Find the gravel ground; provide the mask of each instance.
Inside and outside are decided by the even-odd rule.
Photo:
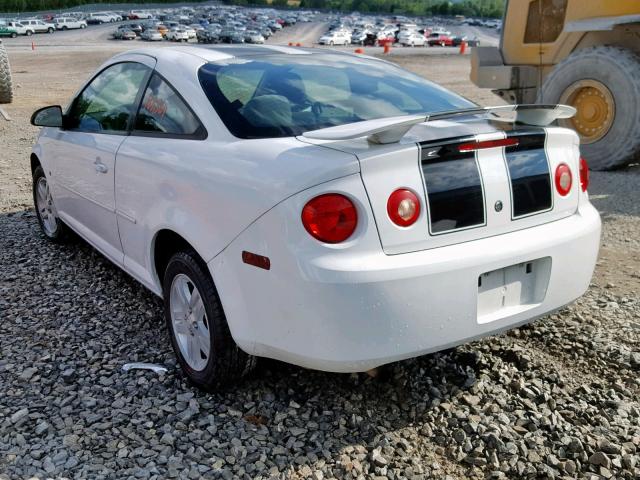
[[[270,361],[262,361],[254,375],[239,387],[210,395],[189,387],[176,365],[164,328],[160,301],[80,240],[68,246],[51,245],[40,235],[30,200],[28,153],[36,132],[28,124],[29,113],[41,104],[66,102],[79,83],[109,53],[38,53],[36,58],[29,52],[12,56],[18,89],[17,102],[5,108],[15,121],[0,124],[0,384],[0,479],[29,478],[303,478],[320,479],[593,478],[640,479],[640,253],[640,167],[593,176],[591,196],[605,219],[601,256],[590,290],[579,302],[531,325],[446,352],[394,364],[380,370],[379,376],[326,374]],[[468,61],[460,57],[424,58],[393,56],[395,60],[484,104],[495,103],[494,97],[468,83]],[[146,360],[167,365],[168,373],[160,375],[147,371],[121,372],[123,363]]]

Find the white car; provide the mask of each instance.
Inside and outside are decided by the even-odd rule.
[[[342,31],[337,32],[330,32],[324,35],[319,39],[318,43],[322,45],[331,45],[329,46],[338,45],[349,45],[351,42],[351,35]]]
[[[417,32],[416,32],[400,37],[399,42],[404,46],[411,46],[409,47],[421,46],[423,47],[427,45],[427,40],[424,35]]]
[[[102,65],[64,111],[57,105],[34,112],[32,123],[43,128],[32,152],[33,191],[38,220],[45,237],[60,243],[72,229],[122,269],[164,300],[166,323],[180,365],[195,384],[209,388],[238,378],[250,370],[256,356],[269,357],[311,368],[337,372],[363,372],[383,364],[436,351],[522,325],[572,302],[587,290],[598,255],[601,222],[587,195],[588,169],[580,157],[578,137],[574,131],[549,125],[556,119],[570,117],[576,110],[563,106],[505,106],[486,109],[387,62],[344,53],[276,46],[184,47],[148,49],[120,53]]]
[[[148,28],[142,33],[140,38],[143,40],[150,41],[161,41],[164,39],[162,35],[159,31],[156,30],[151,28]]]
[[[189,34],[184,28],[180,27],[171,27],[167,32],[165,36],[166,40],[177,41],[182,41],[187,42],[189,39]]]
[[[152,19],[153,17],[152,13],[148,11],[140,10],[131,10],[129,13],[129,19]]]
[[[95,13],[88,13],[84,20],[88,23],[99,24],[107,23],[111,23],[115,22],[115,17],[104,12],[99,12]]]
[[[29,36],[33,34],[34,32],[35,31],[27,27],[21,23],[17,21],[8,21],[7,23],[6,21],[6,26],[14,30],[15,30],[18,35],[25,35]]]
[[[27,30],[27,36],[31,34],[28,32],[37,33],[55,33],[55,26],[53,23],[45,22],[41,20],[33,19],[27,19],[25,20],[20,20],[20,22]]]
[[[78,29],[83,29],[88,27],[86,21],[78,19],[74,17],[59,17],[54,20],[55,29],[59,30]]]
[[[185,26],[181,28],[187,33],[188,39],[195,39],[196,37],[196,30],[193,28],[189,26]]]

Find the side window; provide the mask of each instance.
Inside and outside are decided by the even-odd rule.
[[[536,0],[530,3],[529,8],[524,41],[525,44],[538,43],[551,43],[556,41],[564,27],[564,23],[567,7],[567,0]]]
[[[127,62],[112,65],[97,75],[75,100],[67,116],[67,128],[90,132],[103,133],[125,133],[128,129],[129,123],[135,112],[137,96],[149,72],[150,68],[138,63]]]
[[[204,128],[195,115],[171,86],[166,83],[158,74],[154,74],[145,92],[136,120],[134,128],[135,132],[164,134],[171,136],[196,136],[201,137],[204,133]]]

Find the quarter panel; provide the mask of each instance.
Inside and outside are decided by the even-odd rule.
[[[210,260],[255,220],[283,200],[300,191],[333,179],[360,172],[356,156],[302,143],[292,138],[238,141],[233,143],[129,136],[118,151],[116,166],[116,208],[121,239],[125,255],[125,265],[139,278],[159,285],[153,268],[152,244],[155,233],[164,228],[172,230],[184,237],[206,261]]]

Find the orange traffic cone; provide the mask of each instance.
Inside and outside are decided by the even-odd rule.
[[[35,44],[33,40],[31,43],[31,48],[33,52],[35,49]]]
[[[466,51],[467,45],[468,44],[464,41],[462,41],[460,45],[460,48],[459,53],[462,55],[464,55]]]
[[[355,53],[358,54],[363,54],[365,53],[363,49],[361,48],[357,48],[356,50],[355,48]]]

